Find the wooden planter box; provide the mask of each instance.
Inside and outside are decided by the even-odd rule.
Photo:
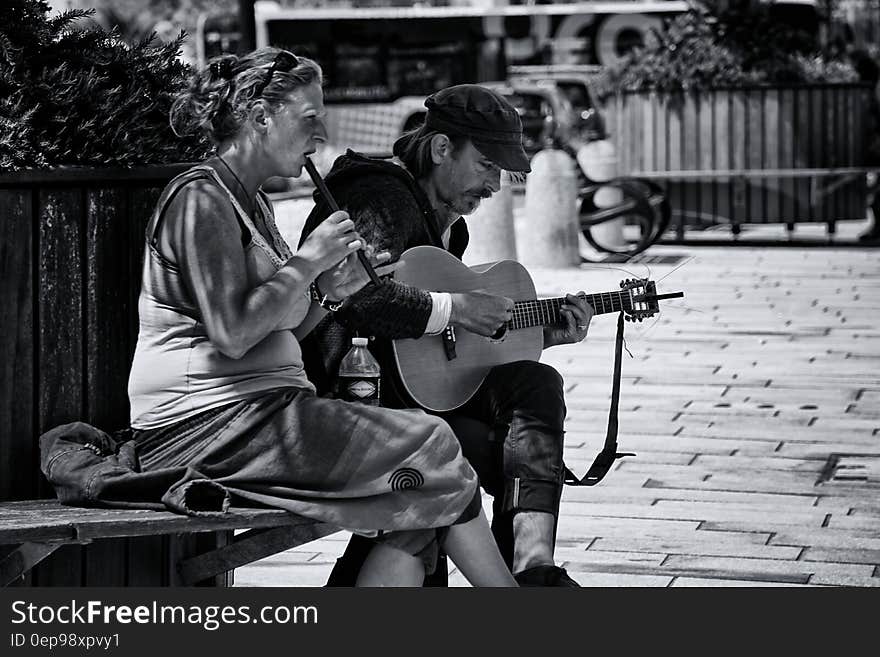
[[[38,436],[51,427],[81,419],[109,431],[128,425],[127,378],[137,336],[137,307],[144,243],[144,231],[162,189],[172,177],[190,165],[172,165],[129,170],[76,168],[53,171],[28,171],[0,175],[0,425],[0,501],[55,497],[39,470]],[[103,542],[89,547],[65,546],[31,574],[29,584],[72,585],[164,585],[172,578],[157,567],[144,569],[144,564],[157,563],[167,554],[204,548],[204,541],[226,540],[221,535],[145,537]]]
[[[761,86],[710,90],[685,94],[625,93],[610,102],[613,108],[610,124],[618,150],[621,174],[656,178],[666,186],[674,216],[673,222],[681,231],[684,225],[730,223],[734,228],[743,223],[785,223],[792,229],[797,222],[828,222],[831,231],[836,220],[864,219],[866,206],[865,174],[850,170],[864,165],[870,88],[860,84],[829,84],[821,85],[778,87]],[[818,175],[830,169],[845,169],[832,176]]]

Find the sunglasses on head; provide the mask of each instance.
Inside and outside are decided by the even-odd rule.
[[[272,77],[276,71],[287,72],[296,67],[299,63],[298,58],[290,53],[285,51],[281,51],[276,56],[272,64],[264,76],[261,82],[255,89],[253,98],[260,98],[271,81]]]

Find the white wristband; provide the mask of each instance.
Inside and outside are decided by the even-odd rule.
[[[425,335],[436,335],[441,333],[447,327],[451,315],[452,305],[451,293],[440,293],[430,292],[432,300],[432,308],[430,316],[424,332]]]

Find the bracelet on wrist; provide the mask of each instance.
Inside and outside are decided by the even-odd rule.
[[[313,301],[317,302],[320,307],[331,312],[335,312],[339,310],[344,303],[344,300],[331,300],[327,295],[322,293],[318,285],[316,280],[311,283],[309,288],[310,292],[310,296]]]

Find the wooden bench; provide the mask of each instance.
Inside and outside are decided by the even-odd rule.
[[[159,570],[163,572],[140,573],[134,582],[159,582],[171,586],[186,586],[214,579],[214,584],[231,585],[233,569],[336,532],[339,528],[281,510],[267,509],[235,508],[219,517],[195,517],[160,511],[83,508],[64,506],[54,500],[0,502],[0,548],[6,547],[8,553],[0,559],[0,585],[5,586],[21,581],[35,566],[64,546],[90,544],[139,537],[169,536],[182,539],[201,532],[216,537],[207,550],[193,549],[181,541],[173,541],[155,558],[136,561],[135,568]],[[249,530],[235,534],[240,528]]]

